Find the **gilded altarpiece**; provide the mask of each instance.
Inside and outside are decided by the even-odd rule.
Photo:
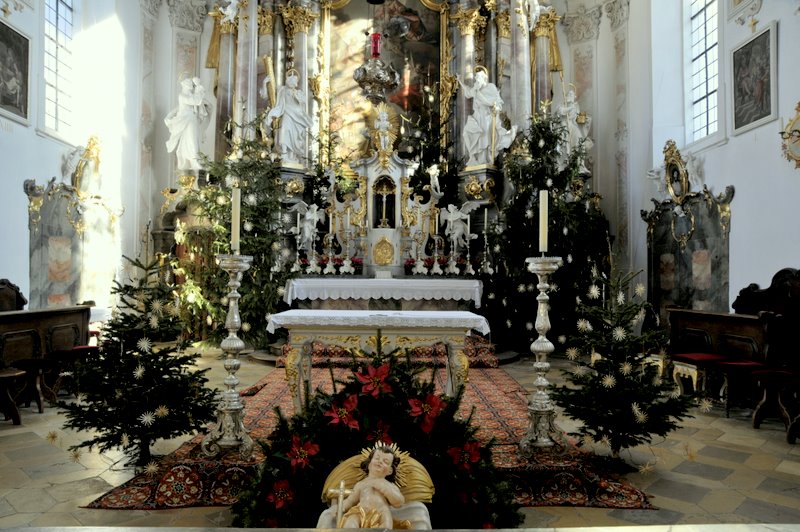
[[[673,141],[668,141],[665,151],[664,177],[669,199],[662,201],[653,199],[654,207],[651,211],[641,211],[641,215],[647,224],[649,300],[659,312],[661,323],[667,324],[667,307],[672,305],[690,309],[720,312],[729,312],[729,234],[731,219],[730,205],[735,189],[729,185],[723,193],[715,196],[704,186],[701,192],[692,192],[685,164]]]

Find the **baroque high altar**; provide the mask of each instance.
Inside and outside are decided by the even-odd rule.
[[[258,135],[281,168],[282,206],[288,214],[283,230],[297,252],[279,267],[316,274],[353,273],[391,277],[412,273],[422,275],[468,275],[492,271],[485,235],[488,223],[496,219],[497,201],[505,191],[497,164],[501,155],[513,149],[516,136],[527,129],[534,113],[548,112],[556,90],[563,104],[555,110],[565,123],[564,153],[588,136],[590,117],[579,112],[573,89],[566,93],[555,26],[561,18],[553,7],[532,0],[490,1],[473,5],[430,0],[346,0],[276,3],[251,0],[226,0],[212,8],[213,30],[206,55],[206,67],[215,70],[214,86],[207,90],[184,75],[177,110],[165,119],[171,135],[166,148],[177,155],[177,175],[189,181],[200,172],[191,142],[181,147],[192,127],[213,131],[213,158],[225,158],[238,135]],[[315,204],[309,191],[314,171],[321,167],[330,178],[325,204]],[[434,143],[442,156],[432,162],[419,159],[423,142]],[[411,183],[415,175],[425,177],[423,193]],[[191,110],[188,124],[181,119],[181,109]],[[240,125],[259,124],[252,132]]]

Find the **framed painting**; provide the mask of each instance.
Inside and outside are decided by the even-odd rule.
[[[29,120],[29,93],[30,39],[10,26],[4,21],[0,21],[0,116],[4,116],[27,125]]]
[[[442,70],[442,49],[446,41],[441,34],[443,12],[441,5],[431,0],[389,0],[377,6],[363,2],[342,0],[332,3],[328,34],[330,97],[330,130],[337,133],[339,143],[337,147],[338,156],[345,157],[349,154],[363,152],[366,140],[363,131],[375,114],[374,105],[363,95],[359,86],[353,80],[353,72],[367,60],[369,49],[367,35],[374,31],[382,34],[379,51],[381,60],[392,67],[399,77],[399,86],[386,94],[386,104],[390,117],[397,122],[414,123],[420,116],[430,87],[440,82]]]
[[[773,22],[731,50],[732,96],[733,134],[736,135],[767,123],[777,118],[777,22]]]

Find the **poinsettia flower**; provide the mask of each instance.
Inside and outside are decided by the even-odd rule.
[[[411,408],[411,416],[414,417],[424,416],[421,425],[421,429],[426,433],[430,433],[433,428],[435,420],[441,412],[445,404],[443,400],[438,396],[434,394],[428,394],[424,401],[417,399],[409,399],[408,401]]]
[[[388,362],[376,368],[369,364],[366,374],[359,373],[355,373],[355,377],[363,384],[362,389],[362,393],[366,395],[371,395],[376,398],[382,393],[387,393],[392,391],[391,387],[386,381],[390,370]]]
[[[375,441],[382,442],[387,444],[391,444],[392,440],[388,433],[389,431],[390,425],[386,424],[381,420],[379,420],[376,427],[371,431],[367,434],[367,440],[371,441]]]
[[[467,471],[471,471],[471,466],[480,460],[480,444],[477,442],[466,442],[463,447],[451,447],[447,452],[453,460],[453,464]]]
[[[279,480],[274,483],[272,491],[267,495],[266,500],[269,502],[274,504],[276,509],[280,509],[289,504],[293,501],[294,494],[288,480]]]
[[[309,464],[309,457],[316,455],[319,451],[319,445],[307,441],[303,443],[297,435],[292,435],[292,447],[288,454],[293,470],[299,466],[302,468]]]
[[[333,417],[329,424],[337,424],[342,423],[350,428],[358,430],[359,428],[359,422],[353,417],[352,413],[356,410],[358,399],[356,395],[350,395],[341,405],[333,404],[331,410],[324,413],[325,416]]]

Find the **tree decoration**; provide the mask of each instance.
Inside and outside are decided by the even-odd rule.
[[[208,369],[200,370],[193,369],[199,355],[184,352],[187,342],[178,341],[182,327],[174,309],[176,304],[175,287],[164,282],[165,269],[156,262],[146,265],[137,260],[127,259],[136,274],[127,284],[115,283],[112,293],[118,297],[118,306],[104,328],[99,350],[91,352],[77,363],[74,372],[79,398],[76,402],[59,401],[59,406],[66,413],[65,427],[83,431],[90,439],[69,448],[77,452],[82,447],[97,448],[104,451],[120,447],[135,465],[142,466],[151,461],[150,447],[158,438],[169,439],[202,430],[207,422],[212,421],[216,403],[214,399],[215,391],[206,387]]]
[[[554,337],[564,336],[575,322],[575,299],[578,294],[584,294],[591,267],[596,264],[603,268],[609,223],[599,208],[600,195],[590,192],[586,176],[581,173],[581,162],[585,154],[582,143],[566,156],[560,152],[559,145],[567,130],[557,119],[547,114],[534,116],[530,127],[519,136],[503,160],[503,172],[510,187],[499,201],[499,220],[488,228],[488,237],[496,272],[482,276],[485,294],[494,294],[493,300],[485,297],[482,305],[493,331],[509,333],[498,336],[497,343],[525,353],[536,335],[526,327],[537,306],[536,275],[526,269],[525,258],[540,255],[538,234],[539,220],[539,190],[549,191],[548,244],[547,256],[562,256],[564,265],[552,276],[550,295],[552,333]]]
[[[614,271],[610,278],[595,269],[585,302],[582,298],[577,308],[578,317],[568,342],[567,357],[575,366],[563,372],[568,384],[554,388],[550,395],[568,416],[583,423],[578,430],[584,442],[598,442],[609,446],[613,456],[618,457],[622,449],[650,442],[655,435],[663,436],[679,427],[678,423],[688,415],[689,397],[680,395],[672,381],[662,379],[657,365],[648,360],[648,355],[663,351],[667,342],[667,332],[662,329],[645,327],[646,315],[654,316],[652,306],[644,300],[644,286],[638,283],[631,293],[630,285],[638,273],[620,274]]]
[[[436,393],[433,382],[422,379],[429,370],[412,364],[409,356],[398,352],[382,355],[379,350],[373,357],[356,356],[344,379],[334,381],[334,393],[317,390],[301,412],[288,419],[278,410],[279,424],[268,440],[260,442],[267,460],[260,475],[232,507],[234,526],[259,527],[315,527],[320,514],[326,507],[321,501],[322,487],[329,473],[341,462],[378,442],[395,443],[426,467],[432,478],[436,492],[429,509],[434,528],[515,527],[522,521],[507,481],[500,478],[492,462],[492,444],[477,442],[471,417],[463,419],[457,414],[462,396],[445,397]]]

